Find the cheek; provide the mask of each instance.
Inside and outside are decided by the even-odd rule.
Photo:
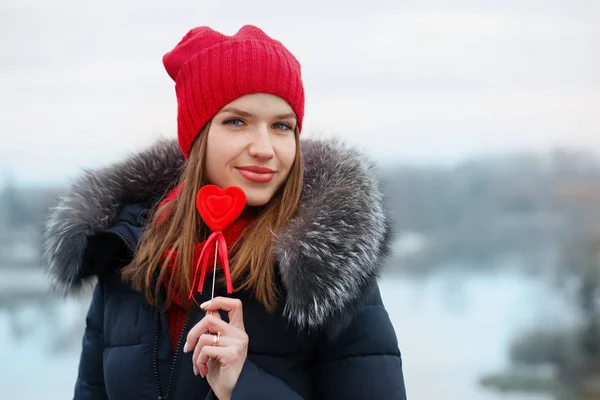
[[[206,176],[209,182],[213,184],[220,185],[223,177],[222,177],[224,170],[224,156],[222,147],[217,139],[215,141],[215,135],[210,133],[207,142],[205,161]]]
[[[280,144],[279,149],[279,158],[282,165],[288,174],[295,160],[296,150],[296,142],[294,137],[290,138],[292,139],[288,138]]]
[[[210,154],[215,154],[208,151],[207,152],[205,159],[205,165],[206,177],[209,182],[210,183],[214,183],[215,181],[216,176],[215,175],[216,171],[218,171],[218,167],[215,163],[215,158]]]

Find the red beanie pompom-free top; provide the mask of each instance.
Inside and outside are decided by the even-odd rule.
[[[275,95],[287,101],[296,114],[298,121],[298,129],[301,130],[304,113],[304,91],[301,74],[301,66],[295,57],[280,42],[269,37],[260,29],[251,25],[245,25],[236,34],[229,36],[220,33],[208,27],[197,27],[190,30],[174,48],[163,56],[163,64],[170,77],[174,80],[178,107],[177,117],[179,146],[187,159],[193,143],[203,127],[209,122],[220,109],[238,98],[248,94],[263,93]]]

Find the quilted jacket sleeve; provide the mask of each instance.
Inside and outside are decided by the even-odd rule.
[[[94,289],[93,296],[86,319],[86,325],[82,343],[82,350],[79,364],[78,375],[75,387],[74,400],[103,400],[108,398],[105,390],[103,370],[103,354],[104,346],[103,323],[104,305],[102,285],[101,279]]]
[[[278,378],[268,373],[252,362],[248,360],[246,360],[239,378],[232,394],[231,400],[262,400],[267,399],[290,400],[302,400],[302,397],[284,382]],[[211,390],[205,400],[218,400]]]
[[[318,347],[317,366],[314,376],[315,388],[315,398],[348,400],[357,399],[406,400],[406,395],[401,356],[395,331],[382,301],[378,286],[363,304],[360,310],[347,327],[332,340],[323,339]]]

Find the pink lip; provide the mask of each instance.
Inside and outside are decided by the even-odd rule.
[[[275,171],[268,168],[256,166],[248,166],[246,167],[241,167],[237,168],[240,172],[243,177],[249,180],[254,182],[265,183],[271,181],[274,175]]]
[[[276,172],[266,167],[254,166],[242,166],[244,167],[239,167],[239,169],[263,174],[268,173],[272,173]]]

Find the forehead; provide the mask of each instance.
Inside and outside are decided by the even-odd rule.
[[[227,112],[232,110],[241,111],[255,115],[279,115],[293,113],[293,110],[287,102],[281,98],[277,96],[269,94],[258,93],[256,94],[246,95],[241,97],[226,105],[220,112]]]

